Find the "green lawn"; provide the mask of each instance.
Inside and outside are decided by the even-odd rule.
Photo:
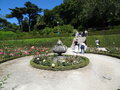
[[[96,35],[107,35],[120,34],[120,28],[113,28],[115,29],[103,30],[93,30],[89,31],[89,36]]]
[[[29,39],[18,40],[14,40],[0,41],[0,47],[10,46],[15,47],[29,46],[40,46],[49,47],[53,47],[56,43],[59,38],[63,43],[69,47],[70,46],[71,46],[73,38],[74,37],[54,37],[52,38],[43,38]]]
[[[115,34],[111,35],[98,35],[88,36],[87,39],[87,45],[90,47],[95,47],[96,46],[95,43],[95,39],[99,39],[100,41],[100,46],[103,47],[120,47],[120,34]]]

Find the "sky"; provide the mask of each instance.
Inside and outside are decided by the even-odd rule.
[[[58,5],[59,5],[64,2],[62,1],[64,0],[0,0],[0,10],[1,8],[0,12],[0,16],[3,17],[7,14],[10,14],[11,10],[9,10],[9,8],[22,7],[24,7],[24,3],[28,1],[29,1],[34,4],[38,6],[39,8],[46,9],[51,9]],[[10,18],[12,19],[7,19],[8,21],[12,23],[16,23],[17,24],[18,23],[16,18]]]

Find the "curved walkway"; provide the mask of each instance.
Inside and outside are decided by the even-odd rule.
[[[120,59],[115,58],[107,56],[95,54],[86,54],[82,55],[85,56],[89,58],[90,60],[90,64],[87,66],[86,67],[74,70],[66,71],[52,71],[42,70],[31,67],[29,63],[32,58],[32,56],[28,56],[16,59],[12,61],[7,62],[0,64],[0,78],[8,74],[10,74],[10,78],[8,78],[7,83],[3,86],[5,86],[2,90],[118,90],[116,89],[120,88]],[[74,54],[75,56],[75,53],[71,52],[69,48],[69,54],[73,55]]]

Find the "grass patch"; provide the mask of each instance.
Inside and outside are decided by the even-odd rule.
[[[105,30],[90,30],[89,32],[89,36],[94,35],[109,35],[116,34],[120,34],[120,26],[116,27],[113,27],[113,29]]]
[[[60,37],[65,37],[72,36],[72,33],[64,33],[66,32],[58,34],[56,33],[52,33],[48,35],[47,34],[36,31],[26,32],[19,32],[5,31],[0,31],[0,40],[17,40],[26,39],[39,38],[47,38]]]
[[[87,39],[87,43],[88,47],[96,47],[95,40],[98,39],[100,40],[100,47],[120,47],[120,42],[119,37],[120,39],[120,34],[117,34],[113,35],[100,35],[88,36]]]
[[[61,40],[66,46],[70,47],[71,43],[72,45],[73,37],[56,37],[52,38],[42,38],[30,39],[16,40],[1,41],[0,42],[0,46],[1,44],[0,48],[3,47],[8,46],[17,47],[30,46],[40,46],[49,47],[53,47],[56,43],[58,39],[62,39]]]

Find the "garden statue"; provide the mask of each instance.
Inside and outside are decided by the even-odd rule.
[[[58,54],[58,56],[61,56],[63,52],[64,54],[67,50],[67,46],[63,45],[62,41],[60,40],[58,40],[57,43],[58,44],[54,46],[53,51],[53,52]]]

